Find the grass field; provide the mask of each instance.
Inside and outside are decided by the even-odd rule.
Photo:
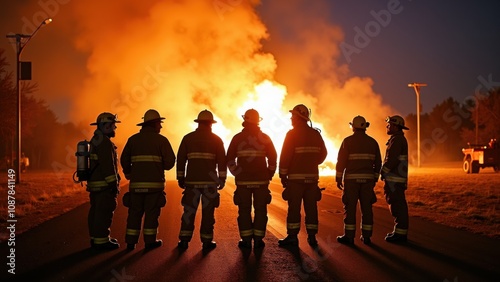
[[[411,216],[417,216],[446,225],[495,238],[500,238],[500,173],[494,173],[492,168],[482,169],[479,174],[465,174],[461,168],[461,163],[448,163],[418,168],[410,168],[409,177],[409,186],[406,194]],[[88,201],[88,194],[83,187],[72,182],[70,173],[57,174],[51,171],[30,171],[24,174],[20,185],[16,185],[15,203],[15,215],[18,220],[15,233],[19,234],[49,219],[68,211],[73,208]],[[6,222],[8,214],[7,192],[7,174],[4,170],[0,176],[0,240],[4,241],[7,237]],[[327,187],[326,192],[340,197],[341,193],[337,188],[333,177],[321,177],[320,187]],[[379,181],[375,189],[378,199],[376,206],[387,207],[383,194],[383,183]]]
[[[494,173],[493,168],[481,169],[479,174],[466,174],[462,170],[460,161],[416,168],[410,166],[408,189],[406,193],[410,216],[417,216],[452,227],[463,229],[495,238],[500,238],[500,173]],[[327,187],[327,191],[341,195],[341,191],[336,188],[334,177],[324,177],[319,184]],[[387,207],[383,192],[383,182],[379,181],[375,189],[378,200],[376,206]]]
[[[68,211],[88,201],[88,194],[81,185],[73,183],[71,173],[57,173],[49,170],[47,171],[29,171],[21,175],[21,183],[15,185],[15,218],[18,220],[16,224],[16,233],[19,234],[45,221]],[[7,172],[3,171],[0,177],[0,241],[5,240],[7,235],[6,229],[8,213],[8,197]]]

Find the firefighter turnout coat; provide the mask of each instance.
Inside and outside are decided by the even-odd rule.
[[[236,206],[238,204],[238,217],[237,221],[241,238],[248,241],[252,238],[257,239],[262,239],[265,235],[266,228],[268,219],[267,214],[267,206],[271,201],[272,197],[268,188],[269,182],[272,178],[276,170],[277,158],[277,153],[270,137],[261,131],[259,126],[255,124],[244,122],[244,129],[233,137],[229,146],[227,154],[227,159],[229,170],[235,177],[236,188],[233,199]],[[252,222],[252,203],[255,210],[254,215],[254,219]]]
[[[283,192],[283,198],[288,200],[287,230],[288,234],[293,235],[299,234],[300,226],[300,213],[302,199],[304,202],[304,208],[306,215],[306,227],[308,234],[313,235],[317,233],[318,226],[317,202],[321,193],[318,187],[319,174],[318,167],[325,159],[327,155],[327,149],[319,131],[310,127],[304,122],[296,125],[286,135],[281,152],[279,164],[279,171],[280,177],[288,179],[287,186]]]
[[[391,136],[387,143],[387,147],[384,161],[381,172],[381,177],[385,182],[384,191],[391,213],[395,219],[394,233],[401,235],[407,235],[409,223],[408,208],[405,196],[405,190],[407,189],[408,173],[408,145],[405,137],[403,131],[398,131]]]
[[[219,206],[220,196],[216,189],[223,186],[226,180],[227,172],[225,150],[222,139],[212,132],[210,127],[200,125],[195,131],[188,134],[182,139],[177,156],[177,179],[185,184],[181,202],[184,208],[179,236],[179,240],[190,241],[193,235],[195,215],[201,198],[202,206],[202,217],[200,231],[201,242],[211,242],[213,238],[213,230],[215,222],[214,212],[215,208]]]
[[[143,236],[145,243],[152,243],[156,241],[156,236],[161,208],[166,205],[166,200],[164,191],[165,181],[165,170],[169,170],[175,165],[175,155],[168,139],[155,131],[154,127],[144,126],[140,131],[129,138],[125,146],[120,159],[124,174],[130,181],[129,188],[129,192],[124,195],[123,202],[128,209],[128,214],[126,236],[126,240],[127,244],[136,244],[140,234],[142,218],[144,214],[144,232]]]
[[[87,189],[90,193],[90,208],[88,218],[88,222],[89,232],[94,244],[98,245],[107,243],[109,240],[110,228],[114,211],[117,205],[116,199],[118,192],[119,182],[120,178],[118,173],[117,164],[117,156],[116,147],[109,137],[105,135],[98,129],[96,129],[90,141],[90,176],[87,182]]]
[[[373,221],[372,204],[376,202],[376,196],[373,189],[378,180],[382,162],[380,150],[378,143],[371,137],[366,134],[364,129],[358,129],[350,136],[344,139],[339,150],[336,168],[336,183],[344,183],[342,198],[345,210],[344,217],[344,235],[350,238],[355,238],[356,222],[356,212],[358,200],[360,203],[362,218],[361,231],[364,238],[372,237]]]

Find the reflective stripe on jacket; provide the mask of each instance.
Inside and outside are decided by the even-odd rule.
[[[164,136],[156,132],[154,128],[145,126],[140,131],[129,138],[125,146],[120,159],[124,174],[130,175],[130,181],[129,190],[132,192],[152,192],[164,189],[165,177],[164,170],[169,170],[175,165],[175,155],[168,139]]]
[[[97,129],[90,141],[90,168],[91,174],[87,183],[87,191],[100,191],[107,188],[108,184],[117,183],[120,179],[118,172],[117,161],[118,163],[116,147],[109,137],[104,135],[99,129]]]
[[[387,182],[407,183],[408,171],[408,146],[407,141],[402,131],[398,131],[390,137],[387,143],[387,147],[384,161],[381,172]]]
[[[234,136],[230,143],[227,154],[227,162],[229,170],[235,177],[236,185],[265,185],[269,184],[270,174],[276,172],[277,157],[277,153],[273,143],[269,136],[261,131],[260,126],[244,123],[245,127],[242,131]]]
[[[222,139],[212,132],[210,128],[198,127],[196,130],[184,136],[179,147],[177,158],[177,178],[185,178],[185,185],[200,188],[217,186],[220,178],[225,181],[227,174],[225,150]]]
[[[338,156],[336,167],[336,181],[341,182],[347,180],[365,179],[366,180],[378,180],[380,170],[382,163],[380,149],[378,143],[371,137],[366,134],[365,131],[355,131],[352,135],[345,138],[340,146]]]
[[[288,179],[307,182],[315,181],[319,179],[318,165],[324,161],[327,155],[327,150],[324,142],[319,132],[316,130],[308,126],[307,123],[300,123],[287,133],[283,145],[280,157],[279,166],[279,171],[280,175],[287,175]]]

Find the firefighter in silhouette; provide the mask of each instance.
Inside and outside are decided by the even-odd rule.
[[[391,136],[387,143],[387,147],[381,173],[381,179],[385,181],[384,192],[390,211],[395,220],[395,224],[393,232],[387,234],[385,238],[386,242],[406,242],[409,224],[408,207],[404,192],[407,188],[408,166],[408,145],[403,130],[409,130],[405,125],[404,119],[400,116],[396,115],[386,118],[387,126],[387,134]]]
[[[242,248],[251,248],[253,239],[255,248],[261,248],[265,246],[263,239],[265,235],[266,227],[268,219],[267,214],[267,205],[270,204],[272,198],[268,186],[276,170],[277,154],[274,146],[269,136],[262,132],[259,126],[261,119],[258,112],[253,109],[248,109],[243,116],[244,121],[242,122],[243,130],[232,138],[227,154],[228,167],[230,171],[235,177],[236,188],[233,199],[234,204],[238,206],[238,225],[241,239],[237,245]],[[254,220],[252,220],[252,205],[254,208]]]
[[[98,250],[112,250],[120,247],[116,239],[110,237],[110,227],[112,223],[113,215],[117,205],[116,199],[119,192],[119,185],[120,177],[118,173],[117,162],[118,162],[116,148],[111,138],[115,137],[116,123],[120,123],[115,115],[108,112],[105,112],[98,115],[96,122],[89,124],[98,126],[93,136],[90,141],[90,174],[86,188],[90,195],[90,208],[88,216],[88,226],[89,230],[91,247]]]
[[[138,242],[141,229],[142,218],[144,217],[143,230],[143,237],[145,244],[145,249],[152,249],[162,246],[162,241],[157,239],[157,232],[159,224],[158,220],[160,216],[161,208],[165,206],[166,202],[166,198],[164,190],[165,184],[165,170],[170,170],[175,165],[175,155],[168,139],[160,133],[162,127],[161,123],[164,118],[154,109],[150,109],[144,113],[143,121],[136,126],[142,126],[139,132],[130,137],[127,142],[122,153],[120,161],[122,166],[125,177],[130,180],[129,187],[129,191],[124,195],[123,200],[124,206],[128,207],[128,213],[126,234],[127,250],[133,250]]]
[[[286,135],[281,152],[279,164],[279,175],[284,189],[282,195],[283,199],[288,201],[287,230],[288,237],[279,240],[279,246],[298,246],[298,240],[297,236],[300,230],[301,214],[301,209],[302,201],[304,204],[306,229],[308,234],[308,243],[312,246],[317,246],[316,235],[318,231],[318,221],[317,202],[320,198],[321,192],[318,186],[319,174],[318,167],[325,159],[327,155],[327,150],[324,142],[318,129],[313,128],[310,119],[310,111],[304,104],[298,104],[290,111],[292,114],[291,120],[293,128]]]
[[[213,231],[215,222],[214,211],[219,206],[220,200],[219,190],[224,188],[227,174],[225,150],[222,139],[212,132],[212,124],[217,122],[213,119],[213,114],[207,110],[199,112],[198,118],[194,121],[198,123],[198,128],[194,131],[184,136],[180,145],[177,156],[177,178],[179,187],[184,189],[181,203],[184,209],[181,221],[181,226],[179,236],[178,248],[183,250],[188,248],[188,244],[193,236],[195,216],[201,198],[202,212],[200,234],[203,250],[215,249],[217,243],[213,241]]]
[[[366,129],[370,124],[361,116],[357,116],[349,123],[353,131],[352,135],[344,139],[339,150],[336,168],[336,177],[337,187],[343,191],[342,197],[342,201],[344,205],[344,235],[337,237],[337,241],[344,244],[353,244],[356,230],[356,212],[358,200],[360,203],[362,216],[361,233],[362,233],[361,240],[366,244],[370,244],[373,227],[373,221],[372,204],[376,202],[376,196],[374,192],[375,185],[378,180],[382,162],[379,145],[374,139],[366,134]]]

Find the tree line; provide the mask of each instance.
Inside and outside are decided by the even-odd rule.
[[[491,139],[496,139],[500,141],[500,88],[492,88],[486,93],[477,93],[460,102],[450,97],[438,104],[428,113],[421,114],[420,118],[421,152],[421,162],[424,163],[448,161],[457,161],[463,159],[462,148],[466,148],[470,144],[487,145]],[[406,134],[410,149],[410,161],[416,162],[417,142],[417,118],[416,114],[411,114],[406,117],[406,122],[411,130],[407,131]]]
[[[491,89],[486,93],[478,93],[461,102],[457,101],[451,97],[434,106],[431,111],[420,115],[421,133],[421,163],[462,160],[463,156],[461,150],[469,143],[487,144],[492,137],[500,140],[500,88]],[[76,148],[76,143],[83,138],[82,133],[88,131],[81,125],[60,122],[55,114],[43,99],[36,97],[37,87],[36,83],[24,82],[21,83],[22,109],[22,150],[30,159],[30,164],[32,168],[54,169],[54,162],[66,167],[72,165],[68,158]],[[13,73],[8,71],[8,64],[5,54],[5,50],[0,49],[0,94],[2,98],[0,105],[0,167],[4,168],[16,157],[14,150],[16,131],[16,102],[17,94],[15,86],[15,77]],[[406,124],[411,130],[406,132],[410,150],[410,161],[416,161],[417,135],[417,124],[416,113],[405,116]],[[74,148],[68,148],[68,144],[75,144]]]
[[[22,146],[21,150],[30,160],[30,168],[41,169],[53,168],[54,163],[61,163],[69,166],[68,159],[68,144],[75,144],[72,150],[76,150],[76,144],[82,138],[83,126],[70,123],[61,123],[58,119],[56,115],[42,98],[38,98],[36,94],[38,88],[36,83],[21,81],[21,134]],[[16,88],[15,73],[8,71],[9,65],[6,58],[4,49],[0,49],[0,96],[2,101],[0,105],[0,137],[0,168],[3,169],[12,166],[17,156],[15,149],[17,121],[17,93]]]

